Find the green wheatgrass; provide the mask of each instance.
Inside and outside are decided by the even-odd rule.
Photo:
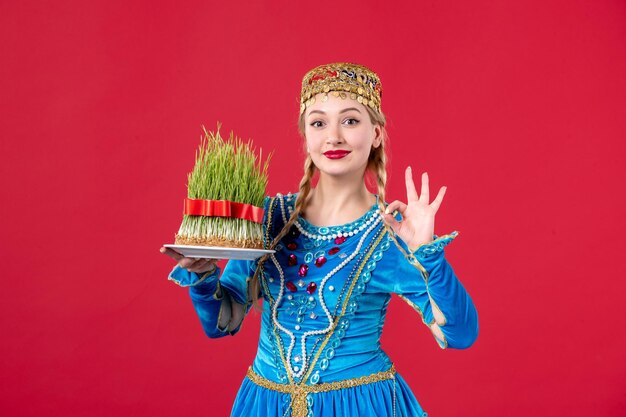
[[[188,176],[188,199],[225,200],[263,207],[267,183],[267,173],[271,152],[263,163],[261,148],[258,157],[251,141],[244,142],[232,132],[227,140],[221,137],[218,123],[217,132],[208,131],[202,127],[204,133],[195,157],[195,166]],[[176,244],[261,248],[263,240],[262,225],[248,220],[220,217],[184,215],[182,223],[176,237]]]

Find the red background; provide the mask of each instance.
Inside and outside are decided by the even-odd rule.
[[[274,149],[268,193],[295,191],[301,174],[302,148],[296,129],[300,78],[307,70],[322,63],[344,60],[370,65],[383,79],[391,155],[388,199],[405,198],[402,171],[409,163],[416,172],[428,171],[434,187],[448,185],[448,192],[437,219],[436,234],[461,231],[447,255],[478,307],[481,330],[476,344],[467,351],[440,350],[413,310],[397,299],[391,305],[383,340],[384,346],[426,410],[433,416],[624,416],[626,380],[624,282],[626,83],[626,4],[621,1],[420,1],[384,6],[379,2],[232,2],[18,1],[0,4],[1,62],[0,68],[2,287],[0,294],[0,414],[7,416],[225,416],[255,352],[259,329],[259,314],[250,316],[238,337],[210,341],[203,335],[186,292],[165,279],[173,263],[157,251],[161,244],[171,242],[180,222],[186,183],[203,124],[250,138],[266,151]]]

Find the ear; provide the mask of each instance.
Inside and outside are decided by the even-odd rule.
[[[374,131],[375,135],[372,146],[373,148],[377,148],[381,145],[383,138],[383,128],[379,125],[375,125],[374,127]]]

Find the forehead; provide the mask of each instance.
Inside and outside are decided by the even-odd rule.
[[[364,114],[368,112],[365,107],[355,99],[351,98],[349,94],[336,95],[331,92],[327,94],[321,93],[316,95],[314,103],[308,106],[305,113],[307,117],[314,115],[319,115],[323,113],[328,115],[337,114],[350,111],[351,110]]]

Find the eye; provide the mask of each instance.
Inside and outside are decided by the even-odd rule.
[[[359,123],[359,120],[354,118],[349,118],[344,121],[344,124],[353,125],[355,125]]]
[[[323,123],[320,121],[313,121],[314,122],[310,123],[310,126],[315,127],[322,127]]]

